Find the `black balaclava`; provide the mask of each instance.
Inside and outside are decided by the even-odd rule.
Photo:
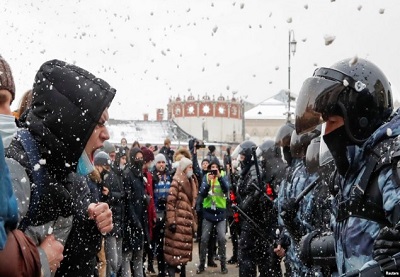
[[[324,134],[323,138],[335,162],[337,168],[340,175],[344,176],[349,168],[349,162],[347,156],[347,146],[351,144],[346,132],[344,125],[325,135]]]

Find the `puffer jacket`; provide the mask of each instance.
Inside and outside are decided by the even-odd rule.
[[[179,168],[173,178],[167,200],[166,224],[164,250],[164,255],[166,263],[171,266],[184,265],[192,260],[193,238],[194,232],[197,232],[197,218],[195,210],[196,199],[198,192],[198,185],[196,177],[192,176],[189,180],[186,176]],[[176,224],[176,232],[174,233],[169,230],[169,228],[172,224]]]

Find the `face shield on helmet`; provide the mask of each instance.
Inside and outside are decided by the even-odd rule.
[[[305,164],[308,172],[311,174],[318,173],[326,182],[334,170],[335,166],[331,155],[329,159],[325,159],[323,164],[321,161],[321,151],[323,143],[323,140],[320,135],[319,137],[313,139],[309,145],[307,149],[306,156],[306,160]]]
[[[283,126],[280,127],[275,137],[275,143],[279,146],[281,147],[290,146],[290,141],[292,133],[295,128],[294,129],[294,124],[290,122],[286,122]]]
[[[290,151],[293,158],[304,158],[306,155],[307,149],[312,139],[313,139],[320,136],[321,132],[321,127],[317,126],[315,129],[309,132],[303,134],[299,134],[299,136],[294,130],[291,138],[290,147]]]
[[[257,147],[255,143],[251,141],[244,141],[235,149],[235,151],[237,150],[238,155],[237,160],[245,164],[251,163],[249,162],[253,160],[252,154],[253,148],[256,149],[256,147]]]
[[[354,60],[346,59],[335,64],[330,68],[320,68],[315,71],[313,77],[309,78],[304,82],[299,95],[296,107],[296,132],[300,134],[311,130],[319,124],[327,120],[329,116],[336,115],[342,116],[344,120],[344,125],[348,138],[355,144],[361,144],[381,125],[388,119],[393,109],[390,84],[385,76],[378,67],[368,61],[361,59]]]

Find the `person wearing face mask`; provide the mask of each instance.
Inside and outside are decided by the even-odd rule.
[[[193,171],[193,164],[191,160],[183,156],[179,161],[179,165],[173,178],[167,199],[166,216],[165,241],[164,246],[164,255],[169,276],[174,276],[178,266],[181,266],[181,277],[186,277],[186,264],[192,260],[193,244],[193,236],[197,229],[197,221],[195,209],[196,200],[198,192],[198,183]]]
[[[153,193],[154,197],[154,202],[156,210],[156,216],[157,216],[153,231],[153,238],[152,245],[155,250],[156,255],[157,259],[158,269],[158,277],[164,277],[166,273],[165,271],[164,250],[163,252],[164,240],[164,235],[166,211],[166,204],[172,179],[171,174],[167,167],[167,162],[164,154],[157,154],[154,159],[155,165],[152,175],[154,189]]]
[[[143,153],[143,158],[144,162],[143,169],[143,174],[145,183],[146,199],[147,203],[148,203],[147,207],[147,211],[149,227],[149,237],[145,244],[144,263],[146,255],[148,256],[148,264],[147,269],[149,273],[155,273],[153,265],[154,256],[153,252],[153,248],[151,242],[153,239],[153,230],[156,220],[156,213],[154,201],[153,188],[153,178],[152,174],[150,170],[153,168],[154,156],[153,152],[148,148],[143,146],[141,149]]]
[[[75,224],[75,228],[89,226],[93,236],[100,239],[102,234],[112,230],[112,215],[107,203],[91,202],[90,193],[85,176],[93,170],[93,153],[110,137],[104,123],[108,120],[108,108],[115,94],[115,90],[104,81],[81,68],[58,60],[44,62],[37,73],[33,87],[32,103],[19,119],[20,129],[8,148],[6,154],[9,159],[14,189],[20,191],[28,189],[30,196],[18,198],[20,212],[23,216],[18,227],[33,239],[44,251],[46,255],[41,257],[43,274],[48,277],[55,272],[67,276],[88,276],[93,274],[95,265],[92,261],[97,252],[87,251],[79,257],[79,249],[67,248],[67,245],[73,245],[76,237],[69,235],[74,227],[73,219],[87,224]],[[85,228],[84,233],[90,233]],[[66,244],[63,254],[63,244]],[[64,135],[67,129],[68,136]]]
[[[23,233],[17,229],[18,219],[18,204],[16,196],[13,189],[12,180],[9,168],[6,162],[4,148],[8,147],[17,130],[15,119],[11,114],[10,106],[15,97],[15,88],[11,70],[7,62],[0,56],[0,151],[0,276],[41,276],[41,264],[40,257],[45,255],[44,250],[38,247]],[[18,251],[23,248],[26,251]]]
[[[106,235],[104,242],[105,257],[106,261],[102,267],[103,268],[106,263],[106,276],[115,275],[120,270],[122,263],[122,229],[124,210],[124,205],[123,201],[124,193],[122,181],[112,168],[112,160],[106,152],[98,151],[95,155],[94,164],[99,174],[100,180],[102,182],[97,182],[97,186],[93,186],[97,189],[97,195],[103,194],[108,190],[107,196],[105,200],[109,205],[113,215],[113,224],[114,226],[112,231]]]
[[[143,167],[144,163],[142,149],[135,147],[129,150],[129,163],[127,167],[124,171],[123,181],[123,185],[125,193],[125,200],[124,198],[125,208],[123,242],[123,253],[122,276],[128,276],[143,277],[143,264],[144,244],[147,239],[148,241],[149,233],[148,226],[147,205],[144,179],[143,178]],[[133,265],[133,273],[131,267],[131,260]]]
[[[334,232],[336,260],[339,274],[349,274],[354,273],[358,276],[363,276],[364,269],[375,268],[375,272],[367,276],[380,276],[387,272],[380,272],[388,265],[398,273],[398,258],[394,258],[400,250],[398,243],[400,239],[400,184],[398,163],[400,123],[398,110],[394,112],[391,85],[384,73],[373,63],[365,59],[355,58],[341,60],[329,67],[317,68],[312,77],[305,80],[300,91],[296,108],[296,133],[304,133],[313,129],[319,124],[326,122],[323,139],[336,165],[336,169],[330,189],[334,196],[332,228]]]

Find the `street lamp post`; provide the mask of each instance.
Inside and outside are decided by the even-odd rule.
[[[294,37],[294,32],[293,30],[289,30],[288,57],[288,121],[290,121],[291,114],[290,113],[290,99],[291,99],[290,95],[291,91],[291,88],[290,83],[291,85],[290,77],[291,67],[290,63],[291,59],[291,55],[295,56],[297,42]]]

